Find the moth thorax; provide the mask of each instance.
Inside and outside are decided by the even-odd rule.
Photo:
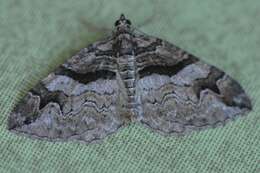
[[[127,37],[117,37],[117,39],[115,41],[113,47],[114,45],[114,49],[118,54],[116,55],[120,56],[129,55],[133,55],[134,53],[134,44],[131,38],[131,37],[128,36],[130,35],[124,35]]]
[[[121,40],[120,47],[123,48],[133,48],[133,46],[132,41],[128,40]]]

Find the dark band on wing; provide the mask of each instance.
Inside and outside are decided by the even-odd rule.
[[[135,55],[137,55],[143,53],[151,52],[155,51],[157,47],[162,45],[162,40],[158,39],[154,42],[153,42],[149,45],[145,47],[137,47],[135,50]]]
[[[67,76],[80,83],[86,84],[90,82],[95,81],[101,78],[102,79],[115,79],[116,75],[115,72],[110,71],[106,70],[101,70],[93,72],[89,72],[85,74],[78,73],[76,72],[61,66],[55,72],[56,75],[62,75]]]
[[[209,89],[217,94],[221,94],[219,89],[217,85],[217,81],[222,78],[225,74],[225,73],[212,66],[210,70],[210,72],[207,77],[208,78],[204,78],[198,79],[196,80],[193,86],[193,88],[197,96],[197,98],[200,98],[200,94],[202,90]]]
[[[47,105],[48,103],[53,102],[58,104],[62,107],[66,101],[68,97],[64,92],[60,91],[50,91],[40,82],[32,89],[29,91],[34,95],[36,95],[40,97],[40,104],[39,109],[41,109]]]
[[[208,89],[219,95],[222,100],[227,106],[243,108],[246,108],[250,110],[252,109],[251,101],[249,100],[240,84],[238,84],[235,80],[228,76],[222,71],[217,69],[216,67],[212,66],[209,75],[205,78],[196,80],[193,86],[192,86],[198,98],[200,99],[200,94],[202,90]],[[217,84],[219,80],[223,80],[229,83],[230,84],[226,86],[221,83]]]
[[[114,51],[112,50],[108,50],[104,51],[97,51],[95,52],[95,56],[111,56],[115,55]]]
[[[145,67],[145,68],[140,71],[139,72],[140,78],[142,78],[146,76],[150,75],[154,73],[162,75],[172,76],[176,74],[184,68],[198,61],[198,60],[199,59],[191,57],[193,58],[189,58],[185,59],[174,65],[170,66],[154,65]]]

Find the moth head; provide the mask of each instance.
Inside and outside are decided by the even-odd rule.
[[[114,24],[116,28],[117,32],[125,32],[130,31],[131,26],[131,22],[130,20],[125,18],[124,14],[121,14],[121,15],[118,20],[116,20],[115,24]]]

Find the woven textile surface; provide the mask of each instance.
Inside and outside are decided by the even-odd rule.
[[[108,1],[72,0],[54,0],[50,1],[34,0],[1,0],[0,5],[0,173],[58,172],[115,173],[119,172],[130,173],[171,173],[175,172],[182,173],[260,173],[260,167],[260,100],[260,21],[260,1],[224,0],[213,1],[203,0],[198,1],[190,0],[166,0],[162,1],[142,0],[112,0]],[[253,105],[253,111],[247,116],[236,120],[223,127],[196,132],[186,136],[179,137],[175,136],[167,137],[162,136],[138,124],[132,124],[96,144],[83,144],[75,142],[51,142],[33,139],[11,133],[7,129],[7,118],[13,107],[24,95],[31,88],[41,79],[82,48],[93,42],[102,38],[111,33],[103,32],[103,28],[113,29],[114,22],[121,13],[125,14],[139,30],[151,35],[167,40],[199,57],[205,61],[220,68],[239,81],[252,99]]]

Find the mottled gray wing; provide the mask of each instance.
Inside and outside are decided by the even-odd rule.
[[[118,83],[116,79],[116,73],[112,71],[115,67],[114,61],[109,61],[112,59],[111,55],[111,42],[104,41],[93,44],[82,50],[62,65],[54,72],[50,74],[38,84],[35,88],[31,89],[28,93],[15,108],[8,119],[8,128],[12,131],[26,134],[33,137],[40,138],[44,138],[52,140],[78,140],[88,142],[100,139],[115,131],[124,124],[124,120],[119,116],[120,112],[118,107],[120,100]]]
[[[70,71],[82,74],[85,74],[90,72],[94,72],[100,70],[104,70],[115,71],[117,68],[116,64],[116,60],[113,56],[113,47],[112,49],[113,43],[113,39],[111,38],[106,39],[108,40],[100,41],[96,42],[90,45],[86,48],[81,49],[79,53],[75,55],[71,58],[66,61],[61,67],[63,67]]]
[[[137,96],[142,108],[140,121],[153,129],[164,134],[174,133],[181,134],[188,131],[201,129],[207,127],[213,127],[219,124],[223,124],[228,120],[244,114],[252,109],[250,100],[240,85],[236,81],[219,69],[213,66],[209,65],[183,50],[163,40],[151,37],[144,36],[136,37],[137,47],[137,55],[136,59],[138,68]]]

